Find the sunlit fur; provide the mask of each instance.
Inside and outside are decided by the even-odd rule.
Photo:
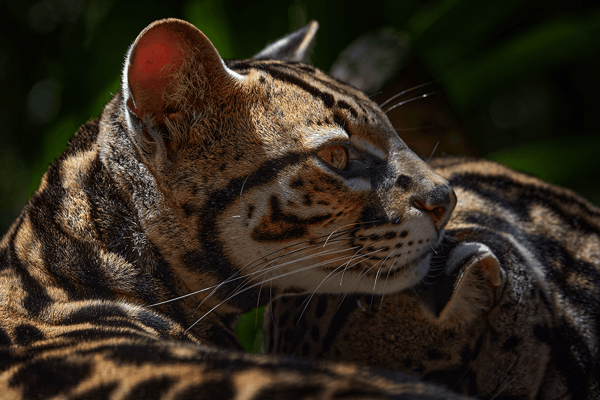
[[[600,392],[600,210],[566,189],[556,187],[488,161],[456,158],[433,160],[430,164],[455,187],[458,204],[446,228],[446,237],[433,259],[431,271],[418,286],[385,296],[314,296],[308,303],[306,297],[278,300],[273,307],[273,313],[265,316],[268,345],[270,352],[324,359],[353,361],[412,374],[446,385],[450,389],[482,399],[599,399]]]
[[[363,94],[314,68],[291,60],[305,60],[317,27],[315,22],[268,47],[256,59],[224,62],[204,34],[187,22],[170,19],[151,24],[138,36],[126,56],[121,87],[98,118],[82,126],[65,151],[48,169],[39,188],[0,243],[0,398],[132,398],[147,395],[166,398],[257,399],[300,396],[363,399],[438,395],[448,397],[441,389],[398,374],[382,375],[365,368],[239,354],[240,345],[233,328],[240,314],[266,302],[275,294],[349,291],[384,292],[415,285],[430,267],[428,261],[443,236],[443,229],[456,202],[451,187],[401,142],[383,112]],[[322,147],[340,145],[348,159],[342,171],[317,156]],[[381,275],[391,271],[395,273],[382,285]]]

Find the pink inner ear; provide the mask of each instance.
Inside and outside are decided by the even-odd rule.
[[[176,32],[161,26],[157,26],[144,34],[137,42],[131,56],[128,78],[136,106],[142,112],[150,112],[160,123],[163,119],[162,114],[164,107],[164,95],[172,79],[177,79],[177,73],[181,68],[185,58],[184,50],[186,46],[185,39]]]

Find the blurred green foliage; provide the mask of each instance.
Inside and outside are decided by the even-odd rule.
[[[600,4],[595,0],[435,0],[373,0],[366,2],[307,0],[266,0],[259,2],[191,0],[184,1],[44,0],[0,1],[0,13],[4,15],[0,39],[0,231],[5,232],[38,184],[49,163],[63,151],[68,140],[81,124],[100,115],[103,106],[119,88],[123,57],[129,45],[149,22],[166,17],[176,17],[188,20],[204,31],[225,58],[247,58],[278,37],[316,18],[321,25],[313,55],[313,64],[327,71],[345,46],[358,36],[384,26],[390,26],[406,32],[412,41],[412,52],[425,74],[438,82],[478,153],[556,184],[571,188],[596,204],[600,204],[600,157],[594,155],[600,144],[597,111],[600,107]],[[243,339],[248,348],[254,346],[255,338]]]

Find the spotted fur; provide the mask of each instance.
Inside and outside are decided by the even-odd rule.
[[[315,23],[269,46],[253,60],[224,62],[209,40],[197,28],[180,20],[162,20],[150,25],[138,37],[126,56],[121,89],[107,105],[99,118],[81,127],[62,156],[50,166],[39,188],[0,243],[0,394],[10,398],[208,398],[212,399],[317,398],[386,399],[448,397],[444,390],[409,377],[346,364],[297,361],[288,358],[243,355],[232,327],[239,315],[281,293],[370,291],[374,285],[380,293],[408,286],[429,270],[433,252],[443,238],[443,228],[456,202],[452,188],[406,147],[379,108],[362,93],[299,61],[305,59],[316,29]],[[385,258],[394,248],[402,249],[407,265],[420,265],[418,274]],[[398,275],[385,286],[376,284],[379,265]],[[345,272],[345,284],[329,278]]]
[[[457,206],[447,226],[445,243],[438,251],[433,262],[436,266],[419,285],[392,295],[351,295],[344,298],[323,295],[312,298],[301,297],[278,300],[273,306],[272,314],[265,316],[269,352],[299,355],[322,359],[354,361],[404,372],[443,384],[456,391],[484,399],[600,399],[600,210],[568,190],[552,186],[530,176],[518,173],[491,162],[466,159],[439,159],[431,163],[435,170],[451,182],[458,197]]]

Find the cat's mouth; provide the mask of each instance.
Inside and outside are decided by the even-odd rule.
[[[433,245],[423,240],[423,245],[417,251],[401,252],[396,249],[383,247],[379,251],[373,250],[357,253],[351,262],[331,264],[321,267],[326,276],[318,291],[332,291],[330,287],[334,287],[333,293],[343,290],[350,292],[383,294],[402,290],[417,285],[429,275],[432,268],[444,256],[442,248],[446,245],[441,232]],[[328,285],[326,281],[331,281]]]

